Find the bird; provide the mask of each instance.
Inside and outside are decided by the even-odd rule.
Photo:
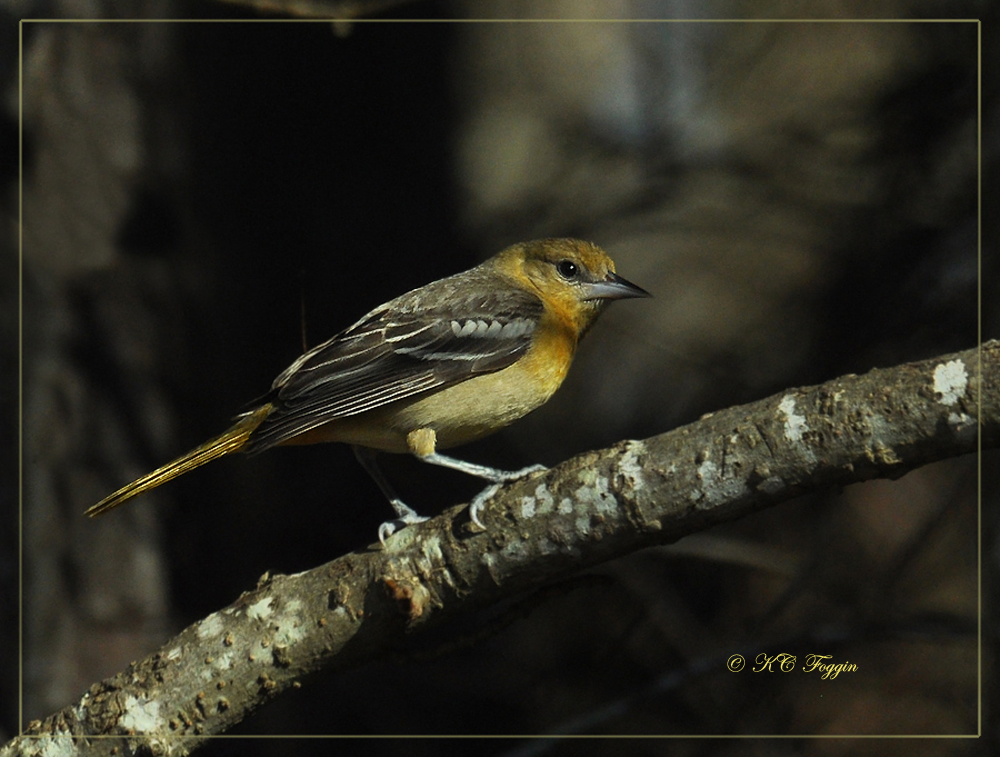
[[[335,336],[305,352],[275,378],[270,389],[226,431],[185,454],[130,483],[89,508],[84,515],[95,517],[210,461],[238,451],[253,455],[276,446],[337,442],[349,444],[390,503],[398,517],[381,525],[377,534],[382,544],[400,528],[427,520],[403,502],[377,466],[377,453],[411,453],[421,460],[492,481],[470,505],[471,520],[481,526],[479,511],[500,485],[545,468],[539,464],[509,472],[443,455],[438,450],[458,446],[496,432],[543,405],[564,382],[579,342],[611,300],[651,296],[649,292],[619,276],[609,255],[597,245],[576,239],[552,238],[514,244],[469,270],[426,284],[379,306]]]

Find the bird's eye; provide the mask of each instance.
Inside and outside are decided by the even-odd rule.
[[[579,266],[574,262],[570,260],[561,260],[556,267],[558,272],[561,277],[567,280],[573,280],[577,278],[580,272]]]

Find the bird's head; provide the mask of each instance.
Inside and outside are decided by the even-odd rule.
[[[618,275],[613,261],[604,250],[594,244],[574,239],[558,238],[531,241],[509,247],[497,256],[501,269],[509,273],[540,296],[547,306],[561,315],[572,319],[581,334],[586,331],[610,300],[651,296],[648,292]]]

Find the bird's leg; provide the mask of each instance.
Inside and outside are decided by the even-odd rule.
[[[424,462],[446,467],[493,482],[479,493],[470,504],[470,520],[480,528],[485,528],[479,519],[479,514],[485,504],[499,489],[502,483],[522,478],[532,473],[547,470],[545,466],[539,464],[533,465],[514,471],[508,471],[465,461],[441,454],[436,451],[436,436],[433,429],[425,428],[411,432],[408,436],[408,445],[415,455]]]
[[[424,462],[446,467],[497,483],[507,482],[521,478],[531,473],[547,470],[545,466],[539,464],[533,465],[514,471],[509,471],[461,460],[435,452],[419,457]]]
[[[398,516],[396,520],[381,523],[378,532],[380,542],[384,547],[386,539],[402,527],[426,521],[428,518],[419,514],[403,502],[377,465],[376,457],[377,453],[371,449],[355,445],[353,449],[356,457],[378,486],[388,500]]]
[[[533,473],[547,470],[546,466],[539,464],[531,465],[515,471],[506,471],[479,465],[471,464],[441,455],[447,462],[436,461],[437,463],[449,467],[454,467],[458,470],[467,470],[463,467],[454,466],[453,463],[460,463],[478,469],[484,469],[491,472],[491,475],[481,476],[495,482],[487,486],[476,495],[470,503],[469,508],[470,520],[478,527],[485,530],[485,526],[481,521],[479,516],[485,505],[499,490],[505,482],[519,479]],[[472,475],[481,475],[476,472]]]

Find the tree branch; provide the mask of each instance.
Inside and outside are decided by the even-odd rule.
[[[187,754],[211,734],[223,733],[255,709],[318,669],[346,669],[387,655],[407,636],[584,568],[656,544],[662,544],[810,492],[876,478],[895,478],[927,463],[1000,445],[1000,342],[994,341],[961,353],[835,379],[818,386],[789,390],[764,400],[714,413],[669,433],[581,455],[554,468],[504,487],[484,509],[485,533],[472,527],[464,507],[455,507],[428,522],[395,534],[384,550],[369,547],[300,574],[267,576],[231,605],[190,626],[156,652],[112,678],[93,685],[80,701],[29,727],[0,751],[0,757],[41,754],[58,738],[62,754],[80,753],[111,754],[127,737],[130,748],[158,755]]]

